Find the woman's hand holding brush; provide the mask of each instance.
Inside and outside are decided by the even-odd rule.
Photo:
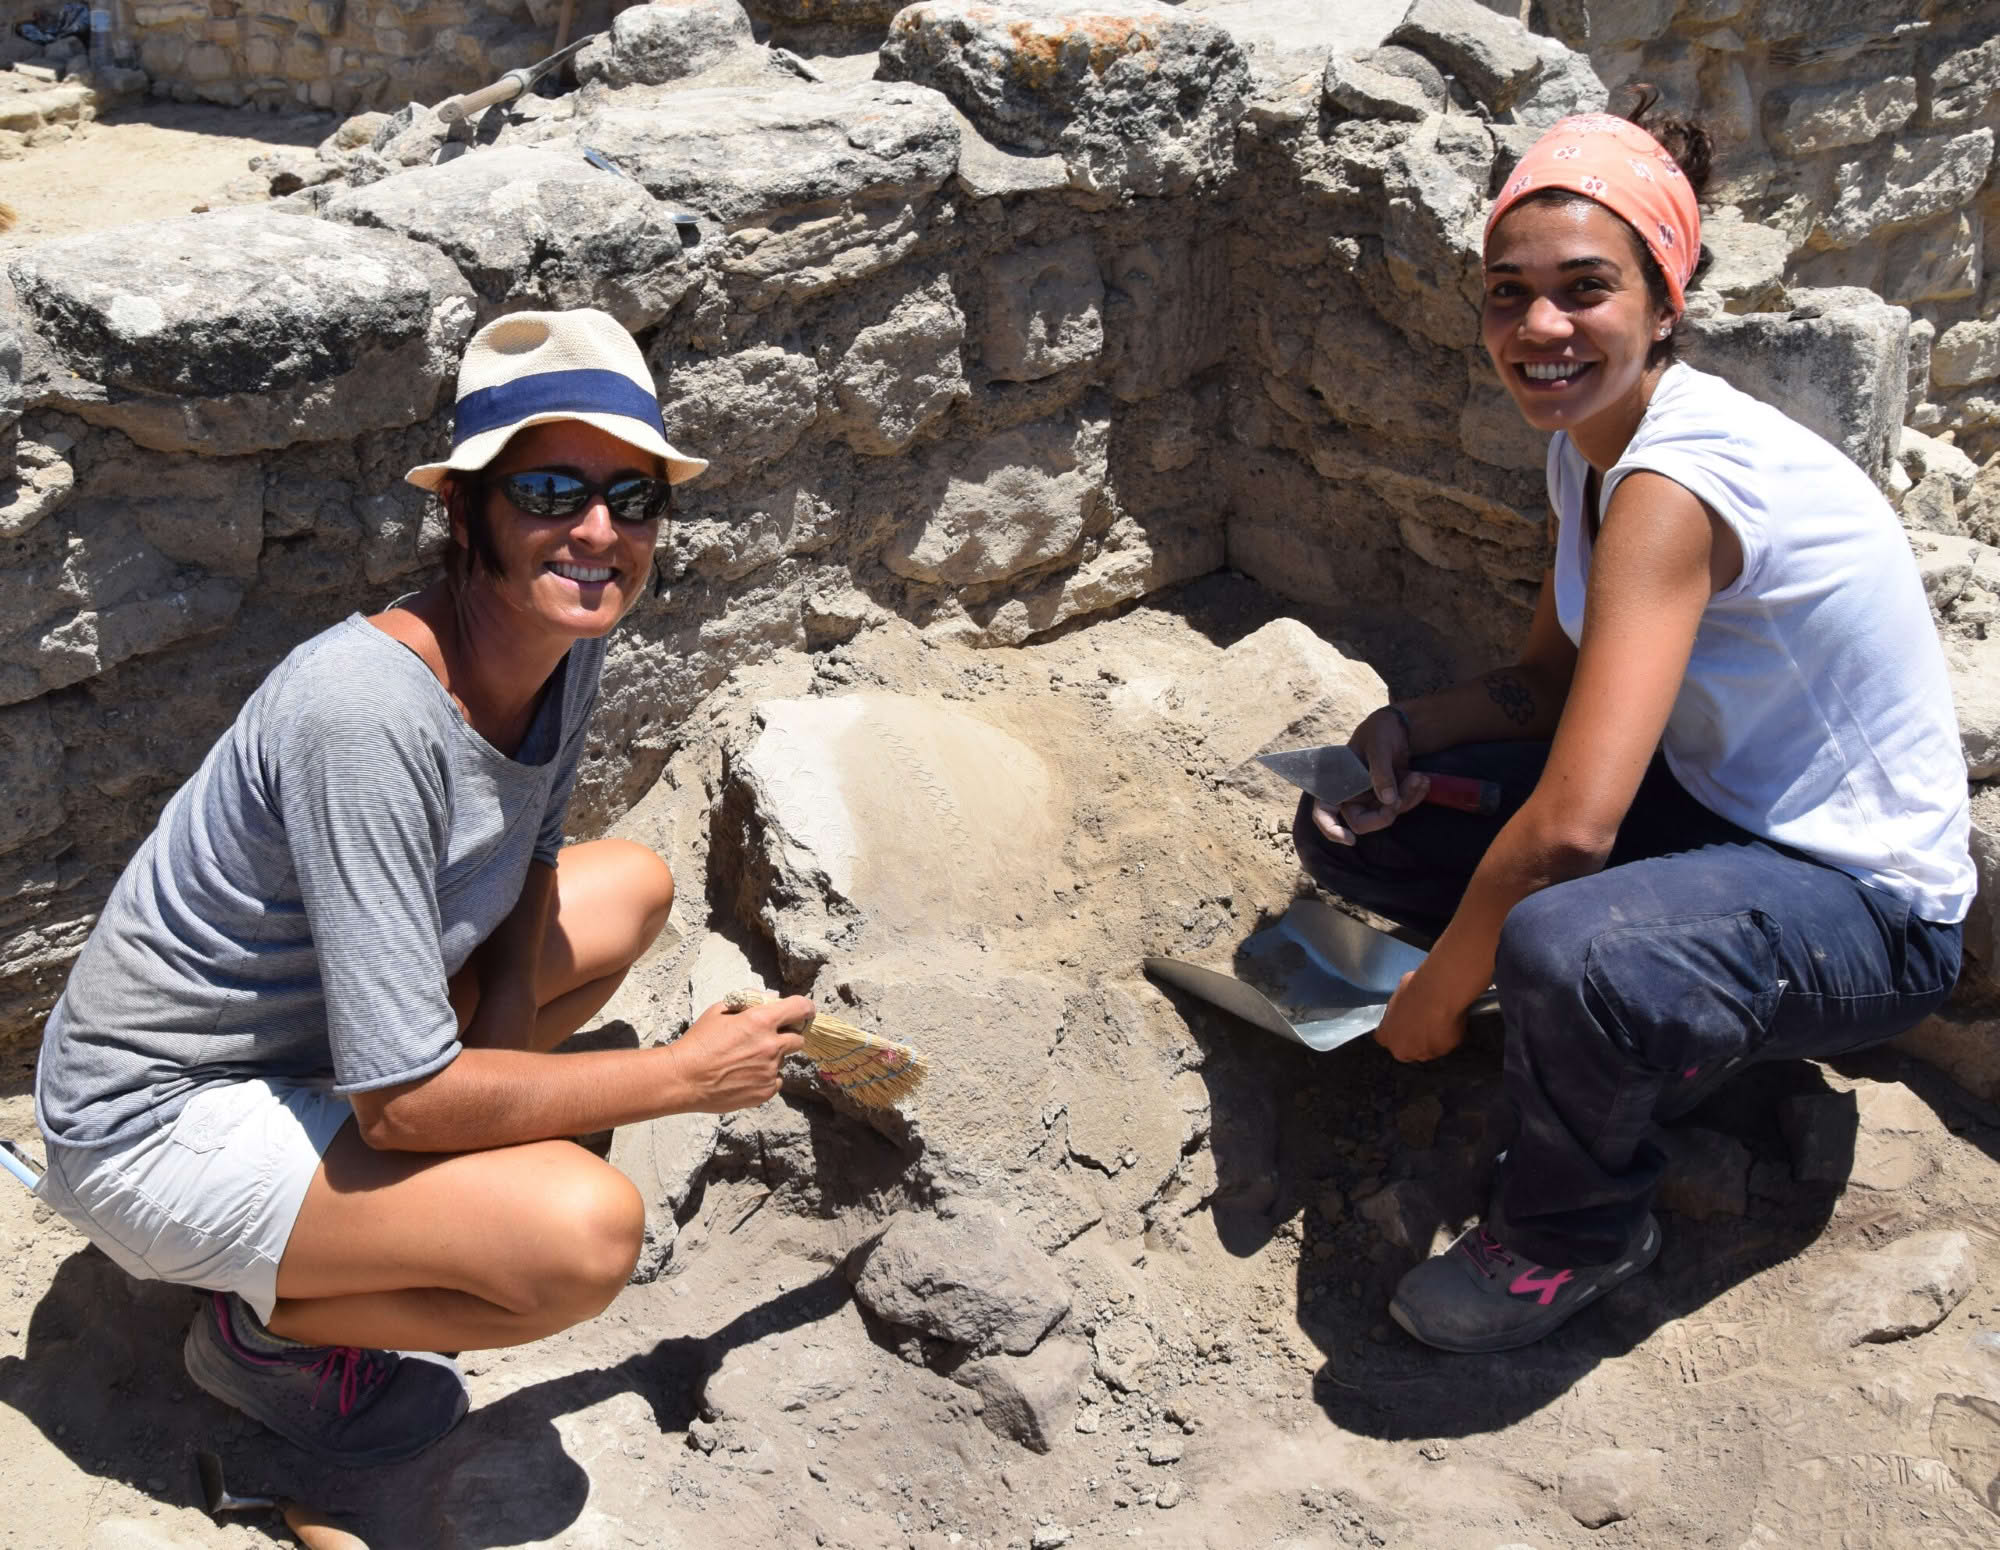
[[[708,1008],[664,1053],[677,1062],[694,1100],[686,1106],[689,1112],[724,1113],[761,1104],[779,1093],[782,1058],[802,1051],[806,1043],[799,1032],[816,1014],[810,999],[796,996],[737,1009],[727,1000]]]

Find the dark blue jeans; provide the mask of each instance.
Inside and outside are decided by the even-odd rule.
[[[1958,977],[1962,928],[1917,920],[1899,900],[1826,865],[1751,835],[1700,805],[1656,758],[1600,872],[1533,893],[1510,912],[1499,942],[1495,974],[1506,1031],[1505,1084],[1520,1125],[1497,1174],[1489,1227],[1514,1250],[1550,1265],[1597,1265],[1617,1258],[1643,1218],[1666,1162],[1654,1124],[1688,1108],[1720,1078],[1758,1060],[1836,1055],[1890,1039],[1942,1006]],[[1548,753],[1543,742],[1464,745],[1416,761],[1419,768],[1496,780],[1505,795],[1500,812],[1487,818],[1424,805],[1349,848],[1328,842],[1310,820],[1310,797],[1301,803],[1293,834],[1305,867],[1324,888],[1414,929],[1442,932],[1489,843],[1532,791]]]

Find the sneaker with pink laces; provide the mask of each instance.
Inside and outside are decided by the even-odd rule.
[[[1661,1240],[1656,1221],[1649,1215],[1625,1253],[1608,1265],[1564,1268],[1539,1265],[1509,1250],[1480,1223],[1468,1229],[1445,1251],[1404,1274],[1389,1305],[1390,1316],[1413,1337],[1436,1348],[1459,1353],[1495,1352],[1517,1348],[1541,1339],[1601,1294],[1644,1269],[1657,1255]]]
[[[190,1327],[183,1350],[189,1376],[204,1391],[247,1414],[311,1454],[345,1466],[383,1465],[410,1459],[442,1438],[469,1409],[469,1395],[455,1364],[435,1360],[412,1360],[397,1352],[346,1347],[312,1347],[281,1341],[266,1332],[250,1308],[235,1294],[211,1293]]]

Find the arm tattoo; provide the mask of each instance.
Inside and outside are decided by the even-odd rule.
[[[1503,669],[1488,675],[1484,683],[1489,697],[1509,720],[1517,725],[1527,726],[1535,719],[1536,711],[1535,695],[1520,673],[1511,669]]]

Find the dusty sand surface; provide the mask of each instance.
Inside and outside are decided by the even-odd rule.
[[[15,208],[18,224],[0,238],[0,251],[107,227],[187,215],[197,206],[229,203],[229,184],[246,176],[250,157],[280,149],[314,146],[339,122],[328,114],[280,115],[212,106],[149,102],[112,111],[60,143],[38,146],[0,164],[0,196]]]
[[[940,646],[895,623],[817,658],[774,663],[722,686],[689,725],[661,783],[618,827],[670,855],[684,884],[669,934],[605,1011],[612,1037],[670,1037],[691,1010],[688,964],[710,933],[737,930],[714,910],[711,813],[727,738],[769,697],[890,690],[954,708],[1031,740],[1054,763],[1075,823],[1058,859],[1066,907],[983,936],[995,960],[1036,961],[1072,989],[1061,1032],[1020,1028],[1022,1074],[1052,1068],[1067,1085],[1070,1157],[1114,1155],[1135,1082],[1167,1070],[1176,1100],[1201,1119],[1182,1169],[1091,1172],[1101,1216],[1052,1251],[1100,1363],[1052,1451],[1039,1456],[986,1430],[973,1396],[859,1311],[838,1268],[894,1187],[891,1141],[802,1083],[745,1119],[691,1201],[667,1275],[627,1290],[600,1320],[523,1349],[468,1356],[474,1411],[428,1458],[365,1478],[326,1472],[190,1387],[178,1357],[194,1294],[130,1280],[12,1183],[0,1182],[0,1541],[19,1547],[249,1546],[279,1533],[269,1517],[217,1528],[195,1506],[193,1451],[216,1448],[237,1489],[289,1493],[352,1515],[373,1546],[1021,1547],[1240,1547],[1965,1546],[1992,1544],[1997,1520],[1939,1457],[1938,1395],[2000,1397],[2000,1115],[1898,1054],[1754,1070],[1673,1132],[1701,1165],[1665,1213],[1662,1262],[1538,1347],[1503,1357],[1446,1358],[1409,1342],[1383,1315],[1388,1290],[1444,1225],[1478,1211],[1499,1124],[1497,1029],[1441,1063],[1401,1068],[1368,1043],[1317,1057],[1150,986],[1136,966],[1150,950],[1213,957],[1287,903],[1297,882],[1283,814],[1227,786],[1159,705],[1274,609],[1248,586],[1220,580],[1017,652]],[[1828,1348],[1818,1302],[1859,1252],[1939,1228],[1965,1231],[1981,1280],[1935,1329],[1886,1344]],[[1866,1122],[1854,1145],[1873,1182],[1799,1182],[1778,1121],[1785,1096],[1856,1093]],[[1563,1482],[1602,1448],[1626,1474],[1661,1471],[1626,1521],[1585,1529]],[[31,1135],[27,1062],[19,1054],[0,1077],[0,1135]],[[1370,650],[1399,692],[1437,675],[1439,652]],[[1432,1200],[1417,1245],[1393,1243],[1383,1200]],[[1127,1357],[1123,1386],[1104,1377],[1112,1348]]]

